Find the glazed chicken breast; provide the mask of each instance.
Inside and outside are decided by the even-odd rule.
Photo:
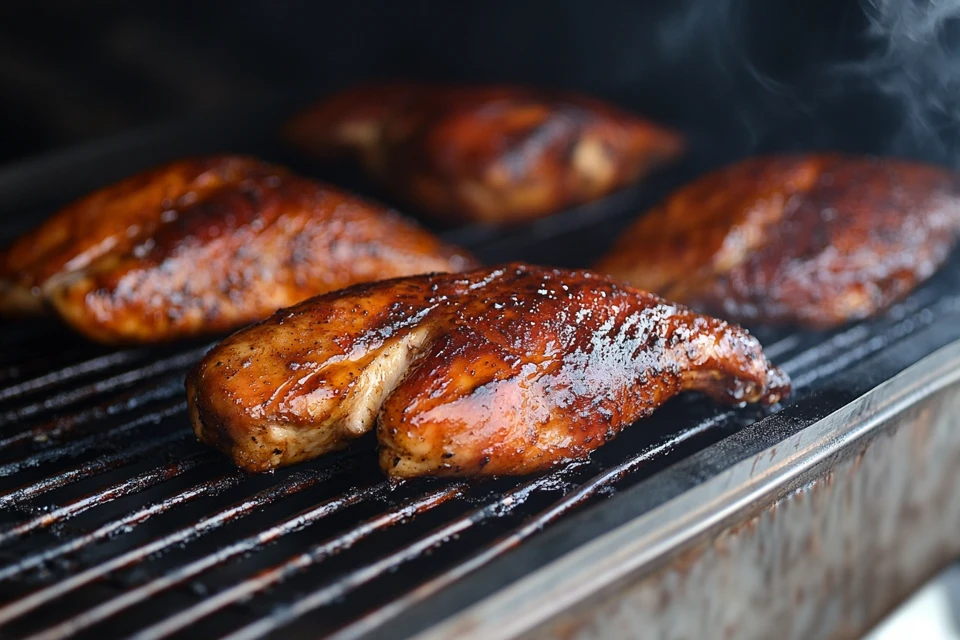
[[[425,275],[360,285],[312,299],[238,332],[210,351],[187,377],[189,414],[198,438],[226,453],[243,470],[262,471],[312,458],[342,447],[375,428],[382,470],[391,477],[526,474],[584,456],[682,391],[699,391],[724,404],[775,403],[789,392],[789,379],[766,359],[757,340],[744,330],[593,273],[514,264],[457,274]]]
[[[595,269],[700,310],[740,322],[762,322],[827,328],[871,316],[891,305],[933,274],[949,256],[960,231],[960,202],[957,176],[943,168],[899,160],[825,154],[754,158],[716,171],[679,190],[634,223]]]
[[[290,121],[285,135],[291,143],[326,161],[350,156],[405,203],[446,222],[518,223],[600,197],[637,179],[682,153],[682,141],[676,133],[601,102],[580,96],[513,86],[441,86],[395,83],[352,88],[321,102]]]
[[[180,161],[134,177],[97,192],[65,208],[0,254],[0,313],[11,315],[41,313],[49,307],[83,335],[106,343],[163,341],[206,333],[223,332],[266,317],[274,311],[310,297],[359,282],[419,273],[462,270],[474,262],[468,255],[443,243],[411,222],[382,207],[251,158],[226,156]]]

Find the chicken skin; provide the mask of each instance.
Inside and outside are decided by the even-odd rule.
[[[67,207],[32,232],[20,238],[0,256],[0,312],[9,315],[39,313],[50,307],[78,332],[104,343],[155,342],[229,330],[263,318],[275,311],[315,295],[364,281],[428,272],[461,270],[473,264],[471,258],[397,215],[381,207],[248,157],[214,157],[176,162],[105,188]]]
[[[312,299],[238,332],[210,351],[189,375],[186,383],[190,416],[198,439],[223,451],[243,470],[262,471],[317,457],[376,429],[383,472],[393,477],[526,474],[584,456],[683,390],[700,391],[724,404],[775,403],[789,392],[789,379],[766,359],[757,340],[744,330],[593,273],[513,264],[458,274],[425,275],[359,285]]]
[[[357,87],[331,97],[290,121],[285,136],[295,145],[316,156],[329,160],[351,156],[405,203],[446,222],[518,223],[601,197],[640,178],[681,153],[683,143],[678,135],[643,119],[600,102],[579,96],[512,86],[451,87],[410,84],[389,84]]]
[[[719,315],[734,321],[797,325],[823,329],[872,316],[897,301],[941,267],[955,245],[960,226],[960,202],[957,176],[945,169],[906,161],[825,154],[754,158],[714,172],[677,191],[634,223],[595,269],[705,312]]]

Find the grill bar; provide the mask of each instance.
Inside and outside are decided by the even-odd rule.
[[[309,511],[252,536],[227,546],[215,553],[177,569],[162,577],[140,586],[43,632],[34,636],[34,640],[50,640],[69,636],[100,622],[126,608],[199,575],[210,568],[275,541],[284,535],[314,523],[318,520],[362,501],[382,495],[385,485],[375,486],[349,491],[346,495],[325,501]],[[318,546],[282,565],[258,574],[255,580],[243,582],[240,586],[267,585],[278,582],[295,570],[317,561],[322,557],[347,548],[370,535],[462,495],[466,485],[461,483],[436,490],[366,522],[352,530],[349,535],[335,537],[327,544]],[[148,629],[137,634],[144,638],[151,634]],[[250,589],[242,598],[256,591]],[[212,603],[216,599],[207,599]]]
[[[61,369],[0,389],[0,402],[23,394],[35,392],[93,373],[133,362],[146,356],[147,350],[139,349],[138,350],[122,351],[97,357],[89,360],[70,365]]]
[[[147,489],[172,479],[197,468],[202,464],[210,462],[211,456],[203,454],[194,454],[182,459],[147,471],[134,477],[112,485],[12,527],[0,533],[0,545],[44,527],[45,528],[72,518],[88,510],[115,500]]]
[[[162,501],[134,511],[121,518],[110,522],[87,534],[76,537],[62,544],[27,557],[13,564],[0,568],[0,580],[6,580],[78,551],[83,548],[109,539],[120,532],[131,531],[136,527],[145,523],[156,516],[170,511],[176,507],[187,504],[199,498],[216,494],[222,491],[240,484],[246,477],[241,473],[237,472],[232,474],[212,479],[178,493]]]
[[[0,509],[37,497],[42,494],[78,481],[96,476],[106,471],[116,469],[156,451],[174,443],[187,441],[188,431],[177,431],[142,443],[117,454],[102,456],[92,461],[19,488],[0,496]]]
[[[89,359],[91,352],[90,346],[86,345],[72,349],[68,348],[61,350],[39,351],[28,346],[34,338],[43,332],[33,329],[26,333],[17,341],[12,340],[17,333],[16,328],[12,328],[6,333],[5,347],[0,359],[0,381],[14,383],[25,378],[41,376]]]
[[[143,387],[103,404],[68,415],[49,420],[38,425],[0,439],[0,452],[18,445],[33,441],[49,441],[71,434],[84,426],[125,411],[134,411],[153,401],[169,399],[183,394],[183,382],[181,374],[164,379],[157,385]]]
[[[895,324],[885,334],[872,336],[854,348],[797,376],[794,381],[798,386],[808,386],[818,380],[846,369],[887,347],[890,343],[898,341],[931,324],[944,313],[956,312],[960,307],[960,302],[956,299],[944,299],[930,308],[919,311],[910,317]]]
[[[27,405],[0,415],[0,426],[19,421],[42,412],[66,409],[79,402],[104,393],[129,386],[136,382],[169,372],[186,369],[196,362],[212,345],[208,345],[200,349],[195,349],[167,358],[153,361],[149,364],[76,389],[59,393],[45,400]]]
[[[183,543],[220,528],[227,523],[251,514],[256,510],[281,498],[300,492],[328,479],[337,472],[325,469],[292,476],[282,483],[262,491],[245,500],[204,518],[193,525],[183,528],[147,544],[115,557],[104,563],[97,565],[46,588],[37,591],[20,600],[14,602],[0,608],[0,625],[8,622],[112,572],[122,568],[127,568],[177,544]],[[344,501],[343,496],[337,500]]]
[[[186,402],[178,401],[159,410],[107,430],[81,438],[64,445],[42,451],[28,456],[20,460],[0,465],[0,477],[10,476],[29,468],[34,467],[67,457],[72,457],[88,452],[111,448],[111,440],[130,433],[148,425],[155,425],[167,419],[183,413],[186,409]]]
[[[553,485],[561,478],[571,473],[580,464],[572,463],[554,474],[524,483],[519,487],[508,492],[498,500],[476,509],[437,528],[410,544],[370,564],[351,572],[332,583],[302,596],[299,600],[262,619],[227,636],[231,640],[260,637],[314,609],[328,604],[387,572],[395,570],[406,563],[420,557],[427,551],[440,546],[476,525],[493,518],[502,516],[505,511],[520,508],[537,490]],[[238,585],[230,600],[234,602],[244,597],[240,592],[257,592],[273,583],[265,584]],[[247,582],[259,583],[258,576]],[[282,568],[278,577],[284,577]]]

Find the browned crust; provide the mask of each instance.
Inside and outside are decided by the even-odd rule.
[[[54,275],[81,270],[105,254],[128,251],[162,224],[164,213],[203,198],[226,185],[236,184],[251,175],[283,171],[252,158],[241,156],[214,156],[183,160],[141,173],[99,190],[65,207],[36,228],[20,237],[0,253],[0,314],[36,314],[44,311],[42,286]]]
[[[324,160],[346,155],[358,158],[368,171],[411,205],[446,222],[476,221],[501,224],[521,222],[597,198],[645,176],[651,170],[679,156],[683,147],[681,137],[665,128],[601,102],[576,95],[514,86],[441,86],[398,83],[379,86],[361,86],[333,96],[292,120],[284,133],[291,142]]]
[[[221,157],[178,162],[109,187],[61,211],[38,229],[17,241],[4,256],[7,277],[16,283],[0,303],[0,309],[11,310],[13,293],[29,286],[34,292],[31,297],[48,303],[72,327],[92,339],[108,343],[158,342],[229,330],[257,320],[308,297],[364,281],[427,272],[462,270],[475,264],[473,258],[384,207],[326,185],[322,185],[266,163],[243,158]]]
[[[757,157],[713,172],[680,189],[641,217],[620,237],[611,252],[595,265],[597,270],[704,311],[740,322],[761,322],[827,328],[874,315],[906,295],[938,269],[954,247],[960,227],[960,203],[957,176],[943,168],[908,161],[827,154]]]

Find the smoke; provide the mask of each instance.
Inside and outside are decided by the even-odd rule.
[[[647,17],[634,19],[634,26],[643,21],[653,26],[648,74],[632,79],[633,85],[645,89],[644,99],[656,94],[667,107],[657,110],[682,126],[688,136],[698,136],[701,141],[698,151],[712,157],[712,162],[723,162],[741,156],[790,146],[792,140],[809,140],[808,136],[798,135],[797,124],[809,115],[810,94],[798,85],[798,68],[814,60],[806,39],[787,47],[786,37],[767,39],[770,34],[782,32],[791,24],[811,25],[799,3],[770,3],[774,8],[746,0],[679,0],[661,5],[670,7],[669,11],[653,20]]]
[[[889,144],[889,153],[928,157],[956,164],[960,161],[960,41],[960,0],[870,0],[863,5],[868,21],[866,34],[867,54],[862,60],[841,68],[841,72],[859,75],[865,82],[872,82],[882,98],[892,102],[897,120]]]
[[[960,0],[836,0],[762,3],[743,0],[690,0],[673,4],[674,12],[658,21],[656,62],[670,69],[670,78],[655,78],[644,86],[663,91],[671,108],[662,112],[680,115],[689,128],[701,130],[726,158],[780,150],[808,150],[831,149],[913,157],[960,166]]]
[[[388,77],[421,78],[462,82],[512,82],[568,89],[605,99],[682,130],[705,163],[722,163],[751,154],[775,151],[831,149],[910,156],[960,165],[960,0],[660,0],[648,2],[553,0],[549,3],[496,1],[483,3],[447,2],[400,3],[384,0],[356,3],[311,3],[300,0],[285,0],[286,11],[270,13],[272,28],[265,31],[250,7],[260,4],[248,0],[233,3],[248,10],[244,21],[236,9],[232,24],[243,22],[247,30],[227,29],[236,43],[228,54],[259,70],[270,87],[277,83],[277,64],[287,67],[282,80],[299,93],[308,77],[320,94],[362,80]],[[249,54],[249,37],[254,32],[261,36],[274,56]],[[312,34],[317,24],[338,24],[318,43]],[[222,13],[212,9],[198,33],[208,32]],[[275,51],[289,52],[278,59]]]

